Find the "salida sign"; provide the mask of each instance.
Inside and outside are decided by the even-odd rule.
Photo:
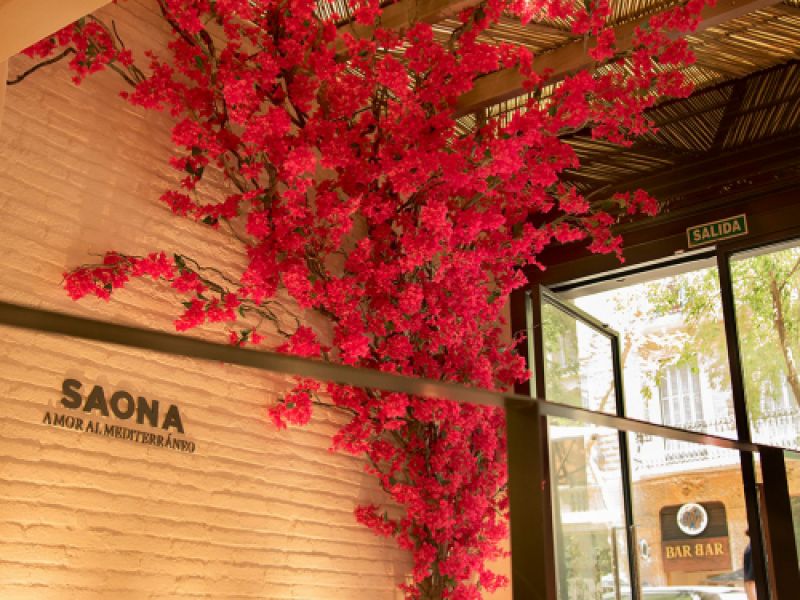
[[[42,419],[44,424],[70,429],[81,432],[191,453],[195,452],[195,443],[175,436],[185,432],[178,406],[171,404],[163,404],[156,400],[149,400],[141,396],[135,396],[124,390],[115,390],[109,394],[101,385],[94,385],[87,393],[83,393],[83,385],[78,379],[63,379],[60,406],[71,412],[63,414],[55,411],[48,411]],[[131,421],[157,431],[146,431],[109,422],[107,418]]]
[[[746,215],[743,214],[725,219],[691,227],[686,229],[688,244],[689,248],[711,244],[723,240],[748,234]]]

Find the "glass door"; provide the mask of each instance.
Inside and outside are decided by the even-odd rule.
[[[568,419],[549,417],[548,430],[558,600],[618,600],[634,597],[636,565],[631,551],[631,505],[628,490],[627,441],[624,435],[615,430]],[[624,417],[618,336],[614,331],[579,309],[562,301],[552,291],[542,288],[540,292],[540,327],[534,329],[535,347],[540,348],[536,366],[537,393],[549,401]]]
[[[737,436],[718,270],[714,253],[704,253],[685,257],[633,273],[620,274],[596,284],[568,289],[562,296],[611,325],[620,337],[626,416],[653,423],[725,437]],[[641,597],[647,600],[660,595],[672,597],[725,586],[732,593],[744,593],[741,568],[747,541],[747,516],[739,453],[710,445],[688,443],[656,435],[629,435],[630,481],[636,538],[635,548]]]
[[[623,384],[626,416],[661,425],[727,437],[737,436],[718,270],[713,253],[706,253],[580,287],[566,287],[556,300],[565,298],[578,308],[565,307],[571,315],[594,315],[593,323],[578,326],[572,344],[559,342],[557,332],[570,329],[564,309],[557,311],[552,294],[543,296],[542,321],[545,394],[551,402],[563,398],[574,405],[622,415]],[[635,538],[629,542],[641,598],[672,597],[724,587],[731,593],[743,593],[742,568],[748,521],[739,452],[710,445],[688,443],[656,435],[631,434],[624,449],[630,460],[618,462],[621,476],[631,500]],[[624,372],[624,377],[615,377],[615,404],[605,392],[614,370],[609,366],[604,374],[588,367],[600,361]],[[578,394],[572,381],[578,371],[593,388]],[[607,349],[618,340],[621,350]],[[583,333],[583,327],[590,327],[592,333]]]

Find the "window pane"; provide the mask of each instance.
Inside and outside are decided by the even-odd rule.
[[[544,302],[542,308],[545,367],[546,398],[551,401],[608,413],[616,413],[616,398],[614,384],[611,340],[550,303]]]
[[[800,246],[796,241],[794,245],[768,248],[741,254],[731,260],[731,270],[740,348],[751,433],[753,441],[800,449],[800,373]]]
[[[623,503],[619,437],[616,431],[563,419],[550,418],[549,423],[550,455],[553,490],[554,527],[556,546],[555,550],[559,600],[613,600],[630,598],[630,575]]]
[[[574,304],[609,325],[619,333],[624,381],[626,415],[638,419],[730,437],[736,437],[726,345],[716,268],[698,268],[684,264],[680,273],[673,266],[670,272],[654,271],[652,277],[646,280],[640,276],[632,283],[619,279],[615,288],[602,291],[582,290],[571,292]]]
[[[643,600],[658,598],[678,598],[677,593],[682,589],[691,598],[700,597],[701,590],[709,591],[706,586],[720,586],[711,589],[743,594],[742,568],[744,551],[748,543],[746,510],[740,468],[739,453],[733,450],[675,441],[659,437],[630,434],[629,439],[632,470],[632,499]]]

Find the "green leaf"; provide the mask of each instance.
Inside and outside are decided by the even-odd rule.
[[[199,70],[204,70],[205,68],[205,64],[201,56],[197,55],[196,57],[195,55],[195,62]]]

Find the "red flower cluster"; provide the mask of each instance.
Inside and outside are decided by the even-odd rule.
[[[102,70],[109,65],[118,65],[124,68],[131,68],[133,64],[133,54],[128,50],[117,46],[112,36],[112,31],[99,20],[90,17],[82,19],[60,30],[51,36],[43,39],[22,52],[31,57],[48,57],[57,47],[65,47],[74,55],[69,64],[74,74],[73,80],[77,85],[88,75]]]
[[[249,262],[242,273],[219,276],[181,256],[154,254],[141,259],[110,252],[102,265],[80,267],[65,276],[67,292],[76,299],[90,293],[104,298],[136,275],[162,280],[187,298],[175,325],[180,331],[208,322],[229,322],[233,344],[258,343],[265,328],[286,335],[282,351],[382,370],[502,389],[527,376],[514,344],[503,343],[501,309],[547,243],[586,240],[592,252],[620,252],[621,239],[610,232],[618,214],[655,212],[655,201],[642,191],[593,203],[558,178],[565,169],[579,167],[577,157],[560,135],[587,126],[594,136],[625,144],[651,127],[643,112],[665,94],[685,95],[689,89],[677,67],[691,61],[684,41],[667,30],[691,30],[704,0],[691,0],[637,30],[627,69],[601,69],[570,74],[545,97],[535,95],[511,120],[492,119],[466,134],[456,126],[456,101],[479,77],[500,68],[516,67],[525,75],[531,92],[543,89],[528,50],[486,43],[479,36],[505,13],[529,20],[545,16],[563,19],[591,40],[591,57],[602,62],[618,54],[608,0],[575,3],[558,0],[487,0],[460,13],[463,25],[446,45],[435,39],[431,25],[416,22],[400,32],[381,28],[378,0],[353,0],[349,7],[357,23],[375,25],[372,37],[361,39],[317,11],[325,0],[156,0],[174,34],[165,57],[150,50],[147,74],[133,67],[101,25],[77,24],[29,50],[42,57],[61,45],[73,45],[80,59],[71,66],[79,77],[108,65],[136,84],[124,97],[144,109],[167,110],[174,117],[172,165],[180,172],[179,182],[161,198],[176,214],[216,226],[222,221],[245,225],[237,238],[244,239]],[[499,555],[507,520],[504,421],[501,412],[481,407],[302,381],[269,412],[277,427],[308,422],[314,402],[329,403],[352,417],[335,437],[333,447],[362,456],[399,511],[394,517],[373,506],[356,508],[356,518],[379,534],[394,537],[414,555],[413,583],[405,587],[408,598],[473,598],[506,582],[486,569],[485,561]],[[302,309],[313,310],[331,323],[327,346],[310,327],[279,313],[276,294],[284,289]],[[222,170],[234,190],[216,202],[202,202],[197,191],[208,169]]]

